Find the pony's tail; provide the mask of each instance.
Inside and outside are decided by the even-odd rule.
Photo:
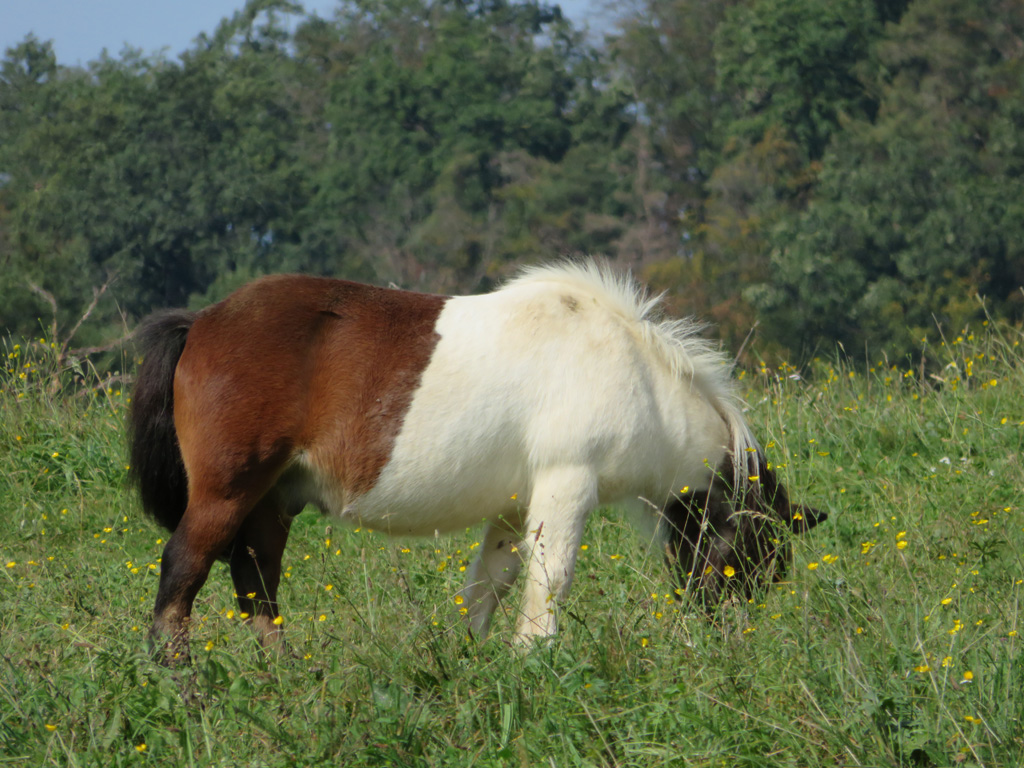
[[[130,462],[129,477],[139,490],[144,510],[165,528],[173,532],[184,514],[188,499],[187,479],[173,418],[173,386],[175,371],[196,314],[185,310],[170,310],[157,313],[146,319],[138,329],[136,343],[143,360],[139,367],[128,420],[130,448]]]

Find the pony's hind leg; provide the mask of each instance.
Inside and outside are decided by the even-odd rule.
[[[479,554],[468,569],[466,585],[460,593],[464,600],[471,633],[481,640],[487,635],[494,611],[517,577],[523,562],[519,548],[522,536],[515,526],[508,523],[496,522],[487,526]]]
[[[179,524],[165,546],[161,562],[161,571],[149,641],[156,647],[163,647],[166,662],[174,663],[188,659],[188,626],[194,600],[199,590],[206,581],[212,564],[226,552],[250,509],[240,500],[210,500],[194,493]]]
[[[528,576],[516,632],[518,641],[525,644],[533,638],[551,635],[557,630],[559,604],[567,597],[572,582],[576,559],[588,513],[597,504],[597,487],[595,474],[588,467],[570,466],[546,470],[538,474],[531,497],[523,542],[524,558],[527,562]]]
[[[231,574],[240,611],[256,632],[263,647],[269,649],[279,648],[283,642],[283,631],[279,616],[277,593],[281,575],[281,562],[293,515],[300,509],[289,509],[277,491],[271,490],[254,508],[243,523],[233,543],[230,559]]]

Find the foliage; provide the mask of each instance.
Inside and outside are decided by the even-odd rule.
[[[498,617],[495,635],[483,644],[467,640],[454,598],[477,543],[475,532],[427,540],[394,540],[363,530],[341,529],[309,511],[299,516],[286,555],[281,597],[290,653],[266,662],[237,612],[226,567],[218,565],[196,603],[192,668],[173,671],[154,665],[143,648],[166,533],[149,522],[126,487],[121,418],[128,396],[86,375],[92,396],[54,397],[50,381],[82,374],[58,368],[48,339],[6,349],[0,380],[0,705],[0,756],[30,765],[506,765],[513,763],[650,766],[673,765],[799,766],[807,765],[1016,766],[1024,759],[1024,687],[1019,660],[1024,567],[1019,489],[1024,481],[1024,417],[1018,396],[1024,385],[1020,329],[991,323],[967,329],[928,350],[944,365],[942,380],[878,359],[865,366],[819,359],[805,369],[760,365],[740,372],[751,423],[795,498],[827,508],[830,520],[797,542],[795,568],[762,602],[727,606],[708,624],[675,599],[660,556],[641,545],[614,509],[599,513],[589,522],[563,634],[522,656],[507,647],[514,616]]]
[[[51,44],[29,36],[0,60],[0,326],[18,338],[33,338],[42,324],[74,336],[75,350],[105,350],[141,316],[163,305],[205,306],[261,273],[301,271],[452,293],[486,290],[523,264],[583,253],[608,257],[672,294],[672,309],[709,318],[734,350],[755,330],[765,354],[803,360],[838,342],[846,349],[917,355],[921,338],[937,326],[947,331],[987,312],[1014,320],[1024,313],[1021,237],[1024,15],[1019,1],[845,0],[824,5],[803,0],[637,0],[599,47],[589,44],[555,6],[534,0],[341,0],[332,19],[306,17],[288,0],[251,0],[174,62],[127,51],[77,68],[59,66]]]
[[[1024,107],[1024,63],[1018,46],[1024,31],[1024,8],[1009,2],[994,16],[990,5],[924,0],[913,4],[876,50],[871,85],[878,95],[879,111],[873,122],[854,121],[825,156],[815,200],[801,216],[780,226],[773,234],[775,282],[758,293],[758,306],[790,325],[786,332],[808,345],[821,338],[837,338],[854,348],[877,338],[888,338],[895,352],[904,352],[937,324],[947,331],[983,314],[975,293],[988,297],[991,310],[1019,317],[1024,279],[1020,249],[1023,154],[1019,136]]]

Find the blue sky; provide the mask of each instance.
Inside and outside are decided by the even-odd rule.
[[[163,49],[172,59],[188,47],[201,32],[212,32],[222,18],[229,16],[244,5],[243,0],[60,0],[0,0],[0,45],[4,50],[22,41],[28,33],[33,33],[41,40],[53,40],[58,62],[68,65],[84,64],[99,57],[104,47],[113,56],[118,56],[126,44],[150,54]],[[564,0],[560,4],[567,15],[579,26],[590,20],[591,26],[601,26],[601,19],[608,18],[601,0]],[[332,15],[337,0],[306,0],[303,4],[307,10],[329,19]]]

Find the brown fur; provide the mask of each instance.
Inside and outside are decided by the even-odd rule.
[[[191,324],[173,378],[174,427],[188,481],[187,506],[166,546],[154,616],[153,636],[171,639],[172,652],[183,652],[192,603],[215,558],[228,556],[241,611],[247,613],[265,641],[275,640],[276,595],[282,555],[291,519],[307,500],[287,492],[287,473],[299,454],[332,475],[349,494],[358,495],[372,488],[388,459],[416,387],[437,341],[434,325],[446,298],[398,291],[324,278],[276,275],[248,284],[224,301],[199,313]],[[144,424],[154,414],[133,413],[133,423]],[[154,360],[168,358],[159,354],[159,341],[149,345]],[[148,447],[135,442],[134,452],[145,453]],[[179,342],[168,335],[168,346]]]

